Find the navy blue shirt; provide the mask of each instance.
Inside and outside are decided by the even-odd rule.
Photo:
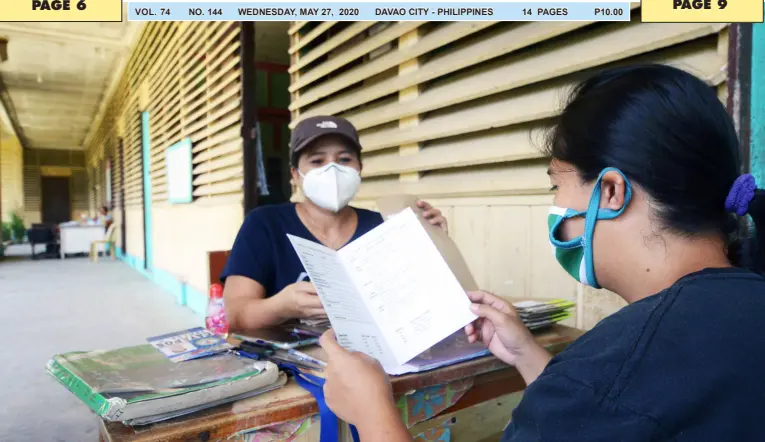
[[[709,269],[686,276],[666,290],[628,306],[602,321],[552,360],[537,380],[529,386],[504,435],[504,442],[566,441],[611,442],[656,441],[747,441],[764,440],[762,425],[765,421],[765,334],[762,329],[765,318],[765,277],[744,270],[732,269]]]
[[[316,242],[320,242],[309,231],[299,218],[294,203],[286,203],[259,207],[250,212],[246,217],[238,233],[221,277],[223,283],[228,276],[235,275],[247,277],[260,283],[265,289],[267,297],[275,295],[287,286],[296,282],[309,280],[308,276],[287,236],[289,234]],[[379,213],[363,209],[354,208],[357,214],[358,224],[351,242],[382,223],[384,218]]]

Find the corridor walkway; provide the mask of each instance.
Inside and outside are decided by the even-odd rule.
[[[172,297],[119,261],[101,261],[93,264],[86,259],[14,261],[0,262],[0,336],[4,336],[0,357],[0,375],[4,405],[0,410],[0,440],[5,442],[26,441],[65,441],[82,442],[98,440],[96,419],[86,406],[82,404],[45,372],[45,364],[53,354],[81,350],[103,349],[144,343],[146,337],[204,324],[191,311],[174,303]]]

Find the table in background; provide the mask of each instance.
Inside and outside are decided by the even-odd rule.
[[[448,428],[452,442],[478,442],[498,439],[520,398],[525,383],[517,371],[493,357],[486,357],[426,372],[392,378],[394,392],[413,436],[424,434],[434,436],[416,439],[424,441],[436,440],[437,434]],[[114,422],[100,422],[100,440],[104,442],[141,442],[210,441],[225,440],[243,432],[266,428],[307,418],[318,414],[318,408],[314,398],[291,379],[283,388],[262,395],[198,412],[185,417],[136,429]],[[581,331],[563,326],[556,326],[537,335],[537,340],[553,353],[558,353],[580,335]],[[295,442],[319,442],[319,425],[313,425],[296,439],[286,439]],[[352,440],[345,424],[341,426],[341,441]],[[245,439],[233,437],[231,441],[240,441]]]
[[[82,253],[89,254],[92,241],[103,240],[105,236],[105,227],[102,225],[60,225],[60,250],[61,258],[64,259],[67,254],[78,254]]]

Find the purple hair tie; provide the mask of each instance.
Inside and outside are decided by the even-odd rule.
[[[739,216],[745,215],[748,211],[748,207],[754,196],[757,187],[754,176],[750,174],[745,174],[740,176],[735,180],[725,201],[725,212],[734,213]]]

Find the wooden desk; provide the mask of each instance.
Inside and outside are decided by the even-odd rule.
[[[452,442],[496,440],[508,421],[525,385],[519,373],[493,357],[487,357],[432,371],[392,378],[393,388],[403,415],[413,435],[435,434],[449,430]],[[311,425],[318,413],[317,404],[309,393],[290,380],[285,387],[270,393],[196,413],[187,417],[136,429],[114,422],[100,422],[100,440],[104,442],[137,442],[214,441],[227,439],[233,441],[248,440],[240,436],[244,432],[264,431],[277,425],[304,420],[303,433],[295,437],[262,439],[271,441],[319,442],[318,425]],[[559,353],[583,332],[565,326],[556,326],[537,335],[537,340],[553,353]],[[340,439],[351,441],[346,425]],[[437,439],[426,437],[416,439],[426,441]]]

